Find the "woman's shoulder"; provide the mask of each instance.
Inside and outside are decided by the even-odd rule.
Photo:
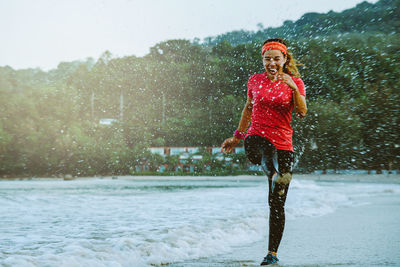
[[[303,82],[301,78],[300,77],[292,76],[291,77],[294,82]]]
[[[260,72],[262,73],[257,73],[250,76],[250,78],[260,78],[265,77],[266,72],[265,74],[265,72]]]
[[[300,86],[304,87],[304,83],[302,79],[300,77],[292,76],[291,75],[292,80],[299,86]]]
[[[305,96],[306,94],[305,84],[304,83],[302,79],[298,77],[292,76],[291,77],[293,81],[294,81],[298,88],[300,92],[300,94]]]
[[[249,81],[249,82],[252,81],[254,82],[255,81],[265,78],[265,72],[261,72],[263,73],[257,73],[250,76]]]

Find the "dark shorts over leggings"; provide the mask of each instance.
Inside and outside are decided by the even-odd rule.
[[[274,145],[268,140],[260,136],[256,135],[251,135],[244,140],[244,144],[246,155],[250,162],[254,164],[261,165],[262,154],[265,153],[268,158],[272,158],[275,150],[277,157],[277,161],[279,168],[279,172],[282,173],[292,172],[292,170],[294,159],[294,155],[293,151],[284,150],[276,149]],[[269,170],[273,171],[272,161],[268,161],[266,166]]]

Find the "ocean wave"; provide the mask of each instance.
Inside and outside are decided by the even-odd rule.
[[[5,266],[130,266],[154,266],[203,257],[207,257],[229,252],[235,246],[251,243],[265,238],[267,219],[265,211],[253,211],[249,213],[245,213],[240,217],[220,219],[197,225],[188,224],[177,227],[170,227],[148,230],[144,233],[128,233],[124,236],[110,238],[100,241],[83,239],[75,240],[64,239],[65,246],[61,247],[54,244],[40,247],[34,252],[30,252],[21,250],[13,255],[8,256],[3,254],[1,258],[6,257],[1,263]]]

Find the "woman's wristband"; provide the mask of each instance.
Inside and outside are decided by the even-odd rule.
[[[235,137],[239,139],[244,139],[246,132],[241,132],[237,130],[236,129],[234,133],[234,137]]]

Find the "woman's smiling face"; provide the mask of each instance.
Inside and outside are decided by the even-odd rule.
[[[283,67],[286,62],[286,56],[279,50],[273,49],[269,49],[271,50],[266,50],[262,57],[264,67],[267,73],[268,77],[273,77],[277,74],[279,70],[283,68]]]

